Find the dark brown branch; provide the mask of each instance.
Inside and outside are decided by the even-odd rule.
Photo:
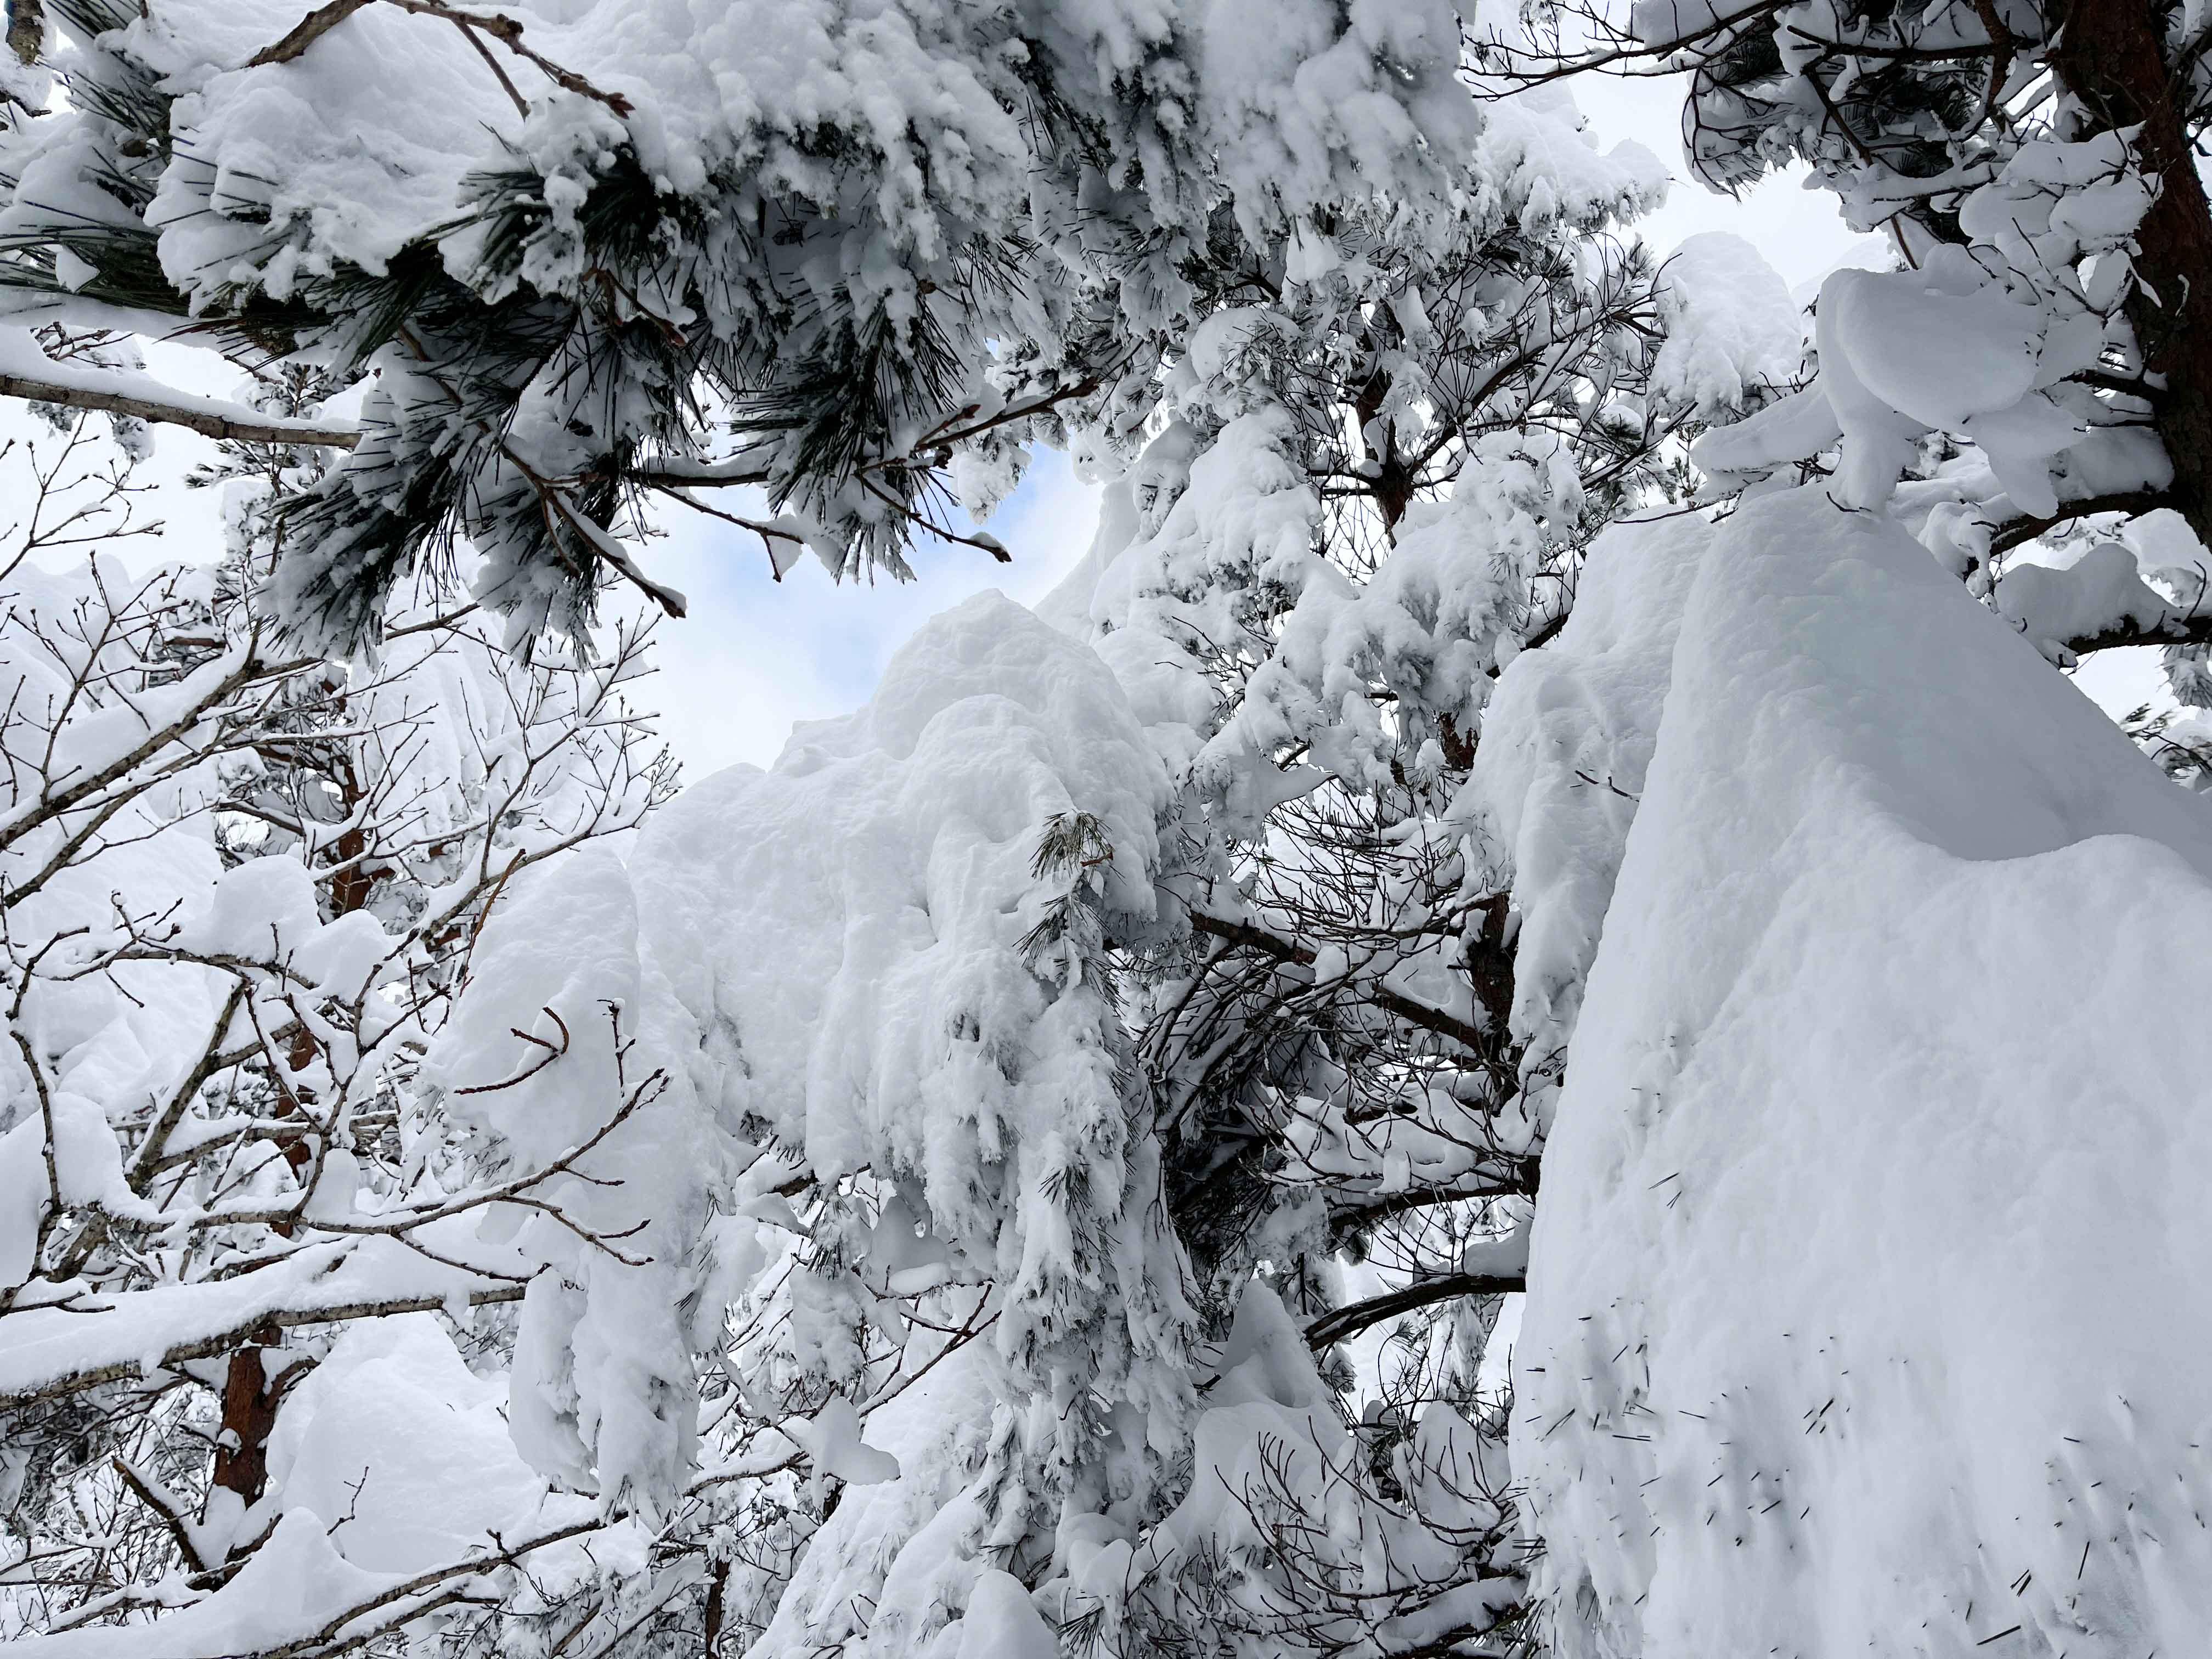
[[[6,44],[20,63],[27,65],[35,62],[43,46],[44,33],[43,26],[44,15],[43,0],[9,0]]]
[[[2054,528],[2079,519],[2106,513],[2117,513],[2136,515],[2179,505],[2174,499],[2159,492],[2131,490],[2061,503],[2059,513],[2052,517],[2014,519],[1996,527],[1990,537],[1990,553],[2002,553],[2032,540]]]
[[[559,87],[601,103],[618,117],[629,117],[634,107],[623,95],[601,90],[582,76],[549,60],[522,43],[523,24],[520,20],[498,13],[477,13],[432,0],[389,0],[402,10],[453,23],[482,51],[472,33],[479,30],[495,39]],[[249,59],[246,67],[252,68],[296,60],[319,39],[375,0],[331,0],[309,14],[287,34]],[[492,68],[512,97],[520,98],[495,63]]]
[[[2124,133],[2154,199],[2134,231],[2130,256],[2135,278],[2124,304],[2139,347],[2142,374],[2162,381],[2166,393],[2158,410],[2157,433],[2172,467],[2169,501],[2202,539],[2212,535],[2212,331],[2204,317],[2212,301],[2212,210],[2183,116],[2189,89],[2175,81],[2166,58],[2163,22],[2142,0],[2070,0],[2044,58],[2059,82],[2079,106],[2083,125],[2070,136],[2085,138],[2100,131]]]
[[[152,1124],[125,1175],[131,1190],[143,1196],[161,1166],[167,1144],[202,1085],[228,1065],[239,1063],[237,1057],[222,1052],[222,1039],[251,990],[251,981],[242,977],[234,982],[216,1018],[200,1059],[179,1083]]]
[[[185,1560],[197,1571],[205,1571],[217,1564],[203,1559],[188,1516],[173,1508],[169,1496],[154,1485],[132,1464],[118,1454],[111,1459],[111,1467],[137,1498],[163,1522]]]
[[[1348,1206],[1331,1212],[1328,1224],[1332,1239],[1340,1239],[1352,1231],[1419,1209],[1504,1197],[1534,1197],[1540,1190],[1540,1161],[1533,1156],[1513,1164],[1510,1178],[1499,1178],[1479,1186],[1411,1189],[1369,1203]]]
[[[2182,613],[2170,612],[2150,629],[2141,629],[2130,620],[2124,620],[2109,630],[2063,641],[2064,649],[2077,658],[2099,651],[2130,646],[2158,645],[2212,646],[2212,612]]]
[[[1468,1297],[1517,1293],[1526,1290],[1525,1274],[1475,1274],[1451,1273],[1419,1281],[1413,1285],[1332,1310],[1308,1324],[1305,1334],[1309,1346],[1317,1350],[1356,1336],[1382,1322],[1442,1302]]]
[[[282,38],[249,59],[245,66],[249,69],[297,59],[319,39],[374,0],[331,0],[311,12]]]

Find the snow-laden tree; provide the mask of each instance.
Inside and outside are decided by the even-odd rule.
[[[2164,644],[2172,691],[2185,706],[2204,707],[2212,620],[2212,354],[2190,297],[2212,284],[2212,211],[2194,157],[2208,119],[2206,52],[2212,29],[2191,11],[2112,0],[2045,6],[2018,0],[1956,0],[1917,8],[1758,0],[1644,0],[1625,8],[1547,1],[1552,50],[1537,55],[1498,41],[1490,55],[1520,76],[1547,81],[1587,70],[1687,76],[1682,133],[1689,163],[1710,186],[1730,190],[1790,161],[1806,161],[1855,227],[1893,239],[1895,270],[1838,270],[1824,283],[1817,312],[1819,374],[1802,393],[1705,446],[1698,460],[1723,482],[1832,474],[1836,498],[1852,507],[1887,508],[2057,662],[2118,645]],[[2067,546],[2059,561],[2032,545],[2057,530]]]
[[[1445,10],[1322,6],[1091,14],[945,8],[551,8],[518,17],[410,3],[115,9],[54,0],[58,96],[19,72],[1,226],[19,318],[160,329],[248,351],[283,394],[251,409],[165,392],[107,341],[11,335],[6,390],[208,430],[262,459],[227,574],[73,600],[97,641],[48,699],[52,863],[174,857],[129,879],[99,873],[22,952],[21,1175],[47,1174],[5,1345],[39,1479],[27,1481],[21,1617],[50,1646],[308,1655],[392,1639],[548,1654],[697,1639],[763,1651],[1016,1652],[1086,1631],[1119,1651],[1404,1651],[1508,1641],[1522,1589],[1482,1344],[1516,1263],[1555,1066],[1510,1036],[1504,900],[1445,814],[1497,669],[1566,616],[1588,532],[1622,502],[1680,484],[1670,432],[1755,405],[1796,367],[1795,319],[1720,246],[1734,330],[1686,326],[1713,307],[1614,234],[1663,183],[1642,151],[1599,155],[1556,95],[1477,105]],[[647,492],[766,484],[771,546],[890,564],[942,475],[981,517],[1039,437],[1070,442],[1111,484],[1099,544],[1043,620],[980,599],[925,631],[861,714],[803,732],[775,772],[726,774],[647,822],[626,865],[579,842],[631,827],[663,792],[621,701],[639,646],[625,630],[602,657],[509,656],[457,596],[402,604],[399,574],[425,546],[479,562],[478,602],[576,636]],[[1424,1326],[1381,1366],[1336,1349],[1409,1312]],[[85,724],[136,731],[125,761],[63,756]],[[131,1021],[159,1018],[142,1074],[110,1078]],[[366,378],[356,428],[304,400]],[[379,641],[373,660],[313,655],[330,639]],[[88,1400],[101,1431],[41,1425]]]
[[[305,452],[237,447],[205,481],[223,490],[234,545],[221,565],[132,567],[115,544],[139,486],[67,410],[63,434],[10,457],[22,511],[0,580],[7,787],[0,833],[6,966],[5,1291],[0,1291],[9,1633],[80,1628],[94,1646],[145,1611],[291,1599],[297,1640],[342,1610],[390,1607],[392,1579],[418,1571],[429,1600],[500,1551],[485,1529],[595,1531],[607,1510],[665,1506],[691,1478],[693,1376],[679,1310],[696,1292],[697,1236],[717,1166],[648,988],[603,972],[574,1018],[520,1007],[497,1036],[476,1038],[453,1000],[471,980],[529,985],[500,908],[528,902],[556,867],[569,890],[670,790],[673,775],[628,698],[646,663],[647,632],[625,626],[594,660],[517,659],[471,614],[394,601],[378,660],[341,664],[280,645],[266,610],[271,483],[315,470]],[[587,1446],[570,1512],[543,1517],[500,1405],[510,1353],[536,1380],[537,1419],[512,1412],[514,1437],[542,1461]],[[355,1579],[283,1589],[313,1562],[301,1546],[343,1525],[358,1529]],[[526,1092],[533,1068],[566,1057],[568,1112]],[[423,1451],[399,1478],[374,1449],[402,1436]],[[595,967],[570,950],[557,966],[572,981]],[[604,963],[621,943],[604,925],[592,936]]]
[[[610,569],[680,611],[682,600],[637,567],[624,537],[651,498],[726,514],[759,532],[779,571],[810,546],[836,572],[904,568],[912,535],[949,535],[947,484],[1072,422],[1121,435],[1142,413],[1164,356],[1201,316],[1271,275],[1291,228],[1362,204],[1380,204],[1408,243],[1450,234],[1453,184],[1474,133],[1451,7],[1303,0],[1192,7],[778,0],[522,4],[502,10],[431,0],[45,0],[20,11],[9,116],[0,272],[16,316],[177,331],[252,363],[295,357],[369,387],[344,461],[286,502],[288,611],[346,644],[373,634],[395,580],[465,536],[481,556],[480,594],[531,629],[580,627]],[[219,432],[241,416],[129,378],[74,388]],[[711,492],[742,483],[767,491],[766,515],[714,507]],[[21,387],[52,377],[18,343],[0,370]]]
[[[1738,414],[1796,370],[1799,329],[1780,284],[1724,242],[1694,251],[1726,290],[1727,327],[1609,233],[1656,194],[1657,168],[1633,148],[1598,155],[1564,99],[1498,103],[1468,157],[1450,237],[1406,240],[1389,214],[1346,211],[1302,227],[1191,338],[1152,391],[1144,448],[1107,487],[1093,550],[1036,617],[987,596],[936,620],[905,647],[861,714],[800,730],[775,769],[725,773],[657,815],[630,864],[651,951],[703,1034],[722,1118],[745,1143],[726,1260],[741,1285],[722,1358],[736,1395],[806,1455],[744,1500],[757,1655],[1052,1654],[1060,1640],[1123,1655],[1481,1652],[1519,1640],[1524,1581],[1484,1341],[1518,1267],[1558,1059],[1516,1039],[1508,907],[1486,846],[1449,811],[1499,665],[1559,629],[1588,534],[1620,501],[1673,483],[1661,441],[1680,423]],[[1366,1334],[1412,1316],[1416,1322],[1382,1355]],[[761,1465],[764,1437],[722,1454]]]
[[[2203,125],[2201,17],[2130,4],[1696,5],[1652,0],[1624,11],[1550,7],[1561,36],[1540,55],[1492,47],[1492,67],[1547,83],[1591,68],[1686,73],[1686,147],[1708,181],[1724,187],[1802,160],[1859,228],[1893,233],[1893,269],[1838,270],[1820,286],[1810,384],[1693,447],[1714,499],[1741,498],[1719,527],[1697,516],[1611,531],[1592,548],[1574,614],[1551,645],[1507,666],[1487,711],[1461,812],[1499,849],[1517,916],[1516,1037],[1565,1045],[1530,1252],[1510,1439],[1545,1638],[1569,1655],[2136,1654],[2193,1646],[2209,1617],[2203,1424],[2202,1030],[2212,845],[2202,793],[2177,789],[2053,669],[2106,647],[2162,644],[2176,701],[2202,707],[2208,622],[2202,317],[2210,219],[2191,148]],[[2174,778],[2196,782],[2201,714],[2130,723]]]
[[[150,644],[84,672],[145,702],[161,771],[223,787],[162,797],[145,844],[216,846],[214,871],[109,884],[123,908],[20,972],[124,989],[185,1030],[142,1109],[55,1071],[17,1151],[55,1155],[15,1328],[27,1409],[93,1393],[120,1441],[43,1470],[22,1578],[91,1587],[24,1616],[62,1651],[127,1638],[148,1652],[334,1652],[388,1638],[546,1654],[696,1639],[774,1652],[1049,1652],[1058,1630],[1124,1651],[1420,1652],[1510,1642],[1523,1588],[1483,1344],[1517,1263],[1557,1064],[1510,1030],[1507,902],[1450,806],[1495,673],[1567,616],[1587,535],[1620,504],[1681,483],[1668,434],[1756,405],[1797,363],[1795,317],[1723,244],[1698,251],[1721,284],[1665,280],[1617,231],[1662,185],[1648,154],[1599,155],[1557,95],[1480,106],[1458,78],[1455,19],[1440,8],[550,7],[516,16],[395,0],[319,9],[52,1],[59,96],[19,73],[1,229],[20,319],[166,327],[361,390],[361,423],[185,398],[112,362],[11,342],[5,389],[258,442],[345,451],[326,466],[283,450],[237,519],[239,577],[198,597],[228,704],[180,713]],[[925,631],[861,714],[803,732],[775,772],[726,774],[648,823],[627,863],[560,842],[630,825],[659,792],[618,700],[635,641],[601,660],[506,658],[472,619],[395,609],[398,576],[425,547],[480,560],[480,602],[576,636],[608,569],[656,592],[619,541],[646,493],[765,485],[771,550],[890,565],[944,477],[980,517],[1039,438],[1070,442],[1111,484],[1098,546],[1042,620],[980,599]],[[373,665],[258,656],[276,620],[323,642],[381,641]],[[1421,1320],[1386,1362],[1339,1349],[1408,1314]]]

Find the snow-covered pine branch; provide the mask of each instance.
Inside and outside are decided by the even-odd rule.
[[[975,8],[927,0],[882,8],[826,0],[490,9],[393,0],[310,7],[297,0],[50,0],[44,57],[60,93],[25,83],[0,158],[0,259],[14,315],[164,331],[251,361],[310,360],[368,387],[352,453],[291,506],[290,617],[349,645],[374,632],[386,596],[428,547],[465,534],[484,555],[480,595],[533,630],[583,626],[606,568],[623,568],[625,528],[665,480],[757,479],[779,534],[842,573],[905,571],[913,538],[950,533],[948,483],[969,453],[1091,427],[1123,433],[1158,369],[1200,319],[1271,278],[1290,228],[1358,203],[1400,215],[1409,240],[1443,234],[1474,118],[1455,76],[1460,31],[1450,6],[1254,5]],[[174,418],[184,398],[148,400]]]
[[[2189,561],[2159,558],[2170,535],[2134,533],[2134,520],[2177,514],[2197,549],[2212,532],[2212,342],[2183,298],[2212,285],[2212,208],[2192,156],[2208,123],[2206,28],[2124,0],[2087,0],[2053,9],[2013,0],[1957,0],[1907,11],[1848,3],[1811,11],[1778,1],[1645,0],[1621,8],[1560,0],[1540,9],[1550,31],[1544,51],[1496,38],[1484,57],[1507,81],[1550,83],[1585,70],[1690,74],[1684,129],[1690,162],[1712,187],[1735,188],[1790,160],[1803,160],[1855,226],[1893,239],[1895,270],[1839,270],[1825,280],[1816,309],[1817,376],[1797,393],[1700,445],[1698,460],[1722,485],[1765,488],[1821,475],[1848,507],[1893,509],[1934,553],[2061,661],[2117,647],[2161,642],[2177,646],[2175,694],[2188,702],[2212,635]],[[2055,579],[2031,544],[2044,538],[2142,554],[2142,572]]]

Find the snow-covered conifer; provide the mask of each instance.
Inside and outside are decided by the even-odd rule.
[[[190,318],[186,337],[252,358],[301,357],[369,389],[345,459],[288,502],[287,612],[345,643],[371,635],[398,576],[465,535],[481,555],[481,597],[531,629],[579,627],[609,570],[680,611],[683,599],[639,568],[624,535],[650,500],[713,508],[711,491],[742,483],[766,489],[769,513],[746,514],[779,568],[811,547],[834,571],[903,570],[913,534],[950,533],[947,487],[1006,441],[1120,417],[1192,325],[1273,265],[1292,224],[1364,204],[1395,216],[1410,240],[1449,234],[1454,183],[1476,124],[1456,71],[1460,33],[1450,6],[1345,3],[970,7],[947,0],[744,0],[703,9],[672,0],[483,9],[430,0],[335,0],[305,14],[290,0],[52,0],[44,9],[59,106],[17,100],[1,165],[0,255],[15,313],[92,324]],[[234,416],[135,380],[78,388],[205,426]],[[26,381],[45,372],[19,350],[3,366]]]
[[[1507,901],[1450,808],[1497,670],[1570,614],[1581,548],[1611,510],[1673,485],[1662,441],[1683,422],[1739,414],[1796,368],[1797,330],[1717,331],[1693,371],[1660,350],[1682,302],[1622,230],[1662,183],[1647,154],[1596,151],[1565,99],[1534,96],[1488,112],[1443,237],[1367,209],[1311,216],[1246,273],[1115,429],[1079,434],[1079,452],[1109,475],[1097,544],[1035,620],[981,599],[937,620],[905,649],[863,714],[802,732],[773,771],[718,778],[664,813],[633,861],[657,943],[725,1078],[725,1110],[761,1148],[737,1211],[767,1225],[729,1354],[746,1395],[797,1414],[811,1472],[777,1503],[794,1559],[754,1654],[975,1652],[1004,1573],[1030,1588],[1036,1617],[1115,1654],[1413,1651],[1513,1640],[1523,1581],[1485,1336],[1519,1268],[1555,1059],[1528,1063],[1513,1034]],[[1413,1320],[1379,1356],[1371,1334]]]

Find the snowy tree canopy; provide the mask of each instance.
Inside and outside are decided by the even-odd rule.
[[[1621,505],[1686,487],[1676,434],[1755,408],[1796,370],[1798,340],[1741,249],[1710,254],[1757,305],[1713,309],[1625,234],[1665,185],[1648,152],[1597,148],[1562,94],[1478,101],[1446,13],[1170,14],[1085,23],[961,11],[534,18],[519,40],[428,7],[326,7],[293,36],[235,9],[59,19],[66,103],[15,121],[21,317],[20,391],[214,431],[258,469],[216,612],[226,629],[308,620],[343,578],[385,646],[364,665],[291,658],[248,677],[339,676],[342,720],[395,696],[426,725],[386,750],[473,804],[448,834],[351,753],[288,787],[346,828],[128,898],[124,945],[67,944],[71,975],[118,949],[244,988],[176,1017],[204,1036],[168,1111],[84,1086],[125,1163],[177,1168],[161,1200],[53,1182],[24,1259],[23,1401],[125,1400],[96,1455],[37,1453],[27,1547],[100,1586],[27,1620],[64,1648],[121,1620],[159,1648],[322,1650],[405,1634],[471,1646],[703,1636],[770,1652],[980,1650],[1081,1626],[1132,1652],[1194,1627],[1238,1651],[1508,1639],[1525,1599],[1485,1338],[1518,1267],[1556,1057],[1521,1066],[1502,890],[1449,809],[1498,670],[1561,626],[1590,532]],[[628,574],[611,507],[648,473],[679,490],[789,469],[775,541],[895,560],[926,465],[985,514],[1042,435],[1110,481],[1098,544],[1040,617],[978,599],[917,636],[862,714],[802,730],[775,770],[713,779],[628,834],[664,793],[619,702],[639,647],[627,630],[577,664],[501,658],[471,614],[398,611],[357,511],[453,540],[483,602],[574,629],[579,595]],[[258,408],[188,402],[149,386],[118,331],[167,307],[283,356]],[[132,176],[143,303],[123,307],[52,197]],[[541,744],[436,674],[486,653],[548,727]],[[441,1456],[480,1472],[481,1498],[428,1528],[404,1519]],[[447,1401],[465,1421],[420,1448],[393,1443],[381,1398]],[[252,794],[175,802],[183,823],[304,823]],[[249,1080],[263,1120],[175,1139],[198,1105]],[[606,488],[587,558],[556,562],[586,471]],[[48,1298],[108,1297],[75,1343],[33,1328]],[[91,1495],[117,1509],[128,1548],[88,1547],[70,1516]],[[1411,1314],[1422,1334],[1387,1365],[1339,1351]],[[554,830],[483,793],[551,777]],[[422,112],[363,149],[348,96]],[[214,1231],[223,1250],[152,1261],[122,1241]],[[320,409],[367,373],[360,441]],[[1358,1426],[1342,1401],[1361,1366],[1388,1389]],[[870,339],[864,399],[823,365]],[[507,76],[532,114],[459,100]],[[859,447],[826,466],[805,419]],[[307,963],[352,939],[343,986]],[[298,1050],[240,1049],[240,1018]],[[22,1114],[24,1158],[62,1143]]]
[[[2192,155],[2207,125],[2208,23],[2193,10],[2098,0],[2063,7],[1959,0],[1916,9],[1760,0],[1640,0],[1627,7],[1547,0],[1545,49],[1498,34],[1483,55],[1507,79],[1548,82],[1584,71],[1687,75],[1681,134],[1688,163],[1711,187],[1733,190],[1789,161],[1807,162],[1854,226],[1893,240],[1896,270],[1835,271],[1822,286],[1816,310],[1818,372],[1809,386],[1701,447],[1698,462],[1724,484],[1832,474],[1836,499],[1853,507],[1893,507],[1928,548],[1984,592],[2022,578],[1997,604],[2057,662],[2119,644],[2166,643],[2176,695],[2201,703],[2212,629],[2212,572],[2196,558],[2168,559],[2173,538],[2120,527],[2142,515],[2179,514],[2190,549],[2212,536],[2212,336],[2195,325],[2187,296],[2212,283],[2212,207]],[[2006,556],[2058,529],[2116,550],[2063,567]]]
[[[973,6],[950,2],[532,4],[495,14],[422,0],[335,0],[304,15],[292,0],[52,1],[42,8],[65,109],[26,85],[1,160],[0,258],[16,316],[129,328],[190,319],[185,336],[250,362],[297,359],[368,387],[346,459],[286,507],[285,614],[343,644],[368,636],[399,574],[465,536],[482,555],[481,595],[529,627],[578,628],[610,569],[680,611],[683,600],[638,568],[624,538],[650,498],[713,510],[712,491],[743,483],[766,489],[772,513],[750,520],[780,568],[810,547],[836,571],[906,568],[902,550],[915,533],[951,534],[945,488],[1000,446],[1082,426],[1122,442],[1164,356],[1205,315],[1278,278],[1299,228],[1377,203],[1409,246],[1450,235],[1478,122],[1455,70],[1460,31],[1449,5]]]

